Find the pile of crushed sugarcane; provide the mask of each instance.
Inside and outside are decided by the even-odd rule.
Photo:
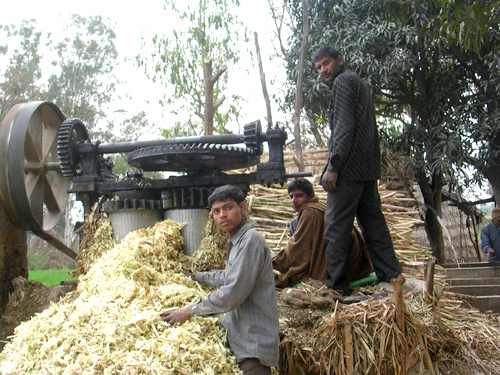
[[[92,264],[86,274],[80,276],[78,287],[76,292],[16,328],[15,336],[0,355],[0,371],[1,375],[14,374],[230,374],[240,373],[235,359],[225,344],[225,332],[218,324],[216,318],[192,318],[181,326],[172,327],[160,319],[160,312],[189,305],[208,294],[195,282],[176,272],[192,266],[192,261],[179,251],[184,241],[180,232],[181,224],[167,220],[158,223],[153,227],[131,233]]]
[[[86,274],[90,267],[90,266],[106,252],[115,246],[112,236],[112,227],[109,219],[106,213],[100,211],[100,206],[97,202],[92,208],[91,212],[86,216],[84,224],[78,230],[83,232],[82,234],[82,238],[79,245],[78,254],[76,259],[78,265],[74,272],[75,276]]]
[[[409,197],[402,191],[390,191],[380,184],[379,189],[382,204],[382,208],[391,236],[396,254],[404,269],[405,277],[422,278],[425,263],[431,254],[429,248],[414,243],[414,226],[424,224],[419,218],[415,199]],[[248,205],[250,216],[256,227],[264,236],[272,251],[278,251],[286,246],[288,239],[289,225],[292,218],[296,215],[291,207],[286,187],[267,187],[260,185],[252,185],[251,194],[248,199]],[[319,186],[314,186],[315,194],[321,202],[326,203],[327,193]],[[443,279],[443,269],[437,265],[436,276],[439,281]]]

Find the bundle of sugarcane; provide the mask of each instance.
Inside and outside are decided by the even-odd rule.
[[[378,189],[381,197],[382,207],[397,256],[403,266],[406,276],[417,278],[422,278],[424,265],[430,255],[430,249],[414,243],[414,226],[424,224],[417,216],[416,201],[412,198],[408,198],[404,192],[387,190],[382,184]],[[289,224],[295,214],[290,204],[286,188],[276,187],[267,187],[260,185],[252,185],[251,194],[247,201],[251,218],[258,230],[264,235],[272,251],[278,251],[285,247],[288,241]],[[314,186],[315,194],[321,202],[326,203],[327,194],[320,186]],[[436,268],[438,281],[442,281],[444,277],[443,269],[438,265]]]
[[[218,228],[213,219],[212,213],[210,213],[209,218],[205,227],[205,236],[202,240],[199,248],[192,256],[192,263],[191,270],[202,271],[214,269],[224,269],[226,265],[227,249],[227,244],[228,238],[225,232]]]
[[[397,308],[392,297],[349,305],[337,303],[332,308],[328,304],[316,305],[316,308],[299,309],[288,301],[289,289],[284,289],[279,295],[281,346],[280,367],[283,373],[295,374],[298,369],[317,374],[404,374],[410,368],[421,373],[435,374],[464,374],[495,374],[500,365],[500,320],[497,314],[481,314],[477,310],[464,307],[461,300],[442,299],[435,305],[427,304],[421,292],[410,292],[405,294],[402,309],[403,324],[398,323]],[[310,286],[306,283],[294,291],[295,295],[301,293],[311,296]]]
[[[89,270],[90,266],[106,252],[112,248],[115,244],[112,237],[113,230],[112,229],[111,223],[106,213],[100,211],[100,206],[97,202],[93,207],[90,213],[86,216],[84,224],[78,229],[83,232],[82,238],[79,245],[78,254],[76,260],[78,264],[73,274],[76,276],[85,274]]]
[[[208,293],[200,288],[199,284],[176,272],[192,266],[187,257],[180,252],[183,242],[180,230],[181,224],[169,220],[157,223],[154,227],[132,232],[95,262],[85,275],[80,275],[77,292],[17,327],[15,336],[0,355],[0,373],[4,375],[11,374],[186,374],[227,374],[240,373],[235,360],[225,343],[225,332],[217,323],[216,318],[193,318],[181,326],[174,327],[162,322],[159,315],[161,311],[184,306],[205,297]]]

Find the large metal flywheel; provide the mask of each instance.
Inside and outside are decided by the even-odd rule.
[[[69,183],[62,173],[59,165],[58,150],[58,134],[60,126],[65,119],[58,107],[49,102],[38,101],[15,105],[6,115],[0,126],[0,197],[4,208],[11,221],[23,228],[35,231],[40,229],[46,231],[54,227],[63,213],[67,202]]]

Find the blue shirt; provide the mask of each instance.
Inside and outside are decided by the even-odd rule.
[[[484,253],[487,253],[489,248],[492,248],[495,252],[488,256],[488,262],[500,262],[500,225],[495,225],[493,221],[483,229],[481,233],[481,248]]]
[[[290,228],[289,235],[292,236],[293,236],[297,228],[298,224],[298,217],[296,217],[292,219],[290,223]]]
[[[197,272],[194,276],[195,280],[220,288],[196,304],[189,306],[189,310],[192,316],[202,315],[223,314],[222,324],[227,330],[227,336],[228,342],[235,355],[238,363],[247,358],[258,358],[262,365],[275,367],[279,366],[279,317],[270,250],[263,236],[248,223],[243,225],[233,238],[228,241],[228,256],[226,269],[203,272]]]

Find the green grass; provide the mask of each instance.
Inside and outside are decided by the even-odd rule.
[[[63,280],[75,279],[69,276],[68,272],[74,271],[72,270],[64,269],[66,270],[29,270],[29,280],[33,280],[38,281],[48,286],[57,285]]]

